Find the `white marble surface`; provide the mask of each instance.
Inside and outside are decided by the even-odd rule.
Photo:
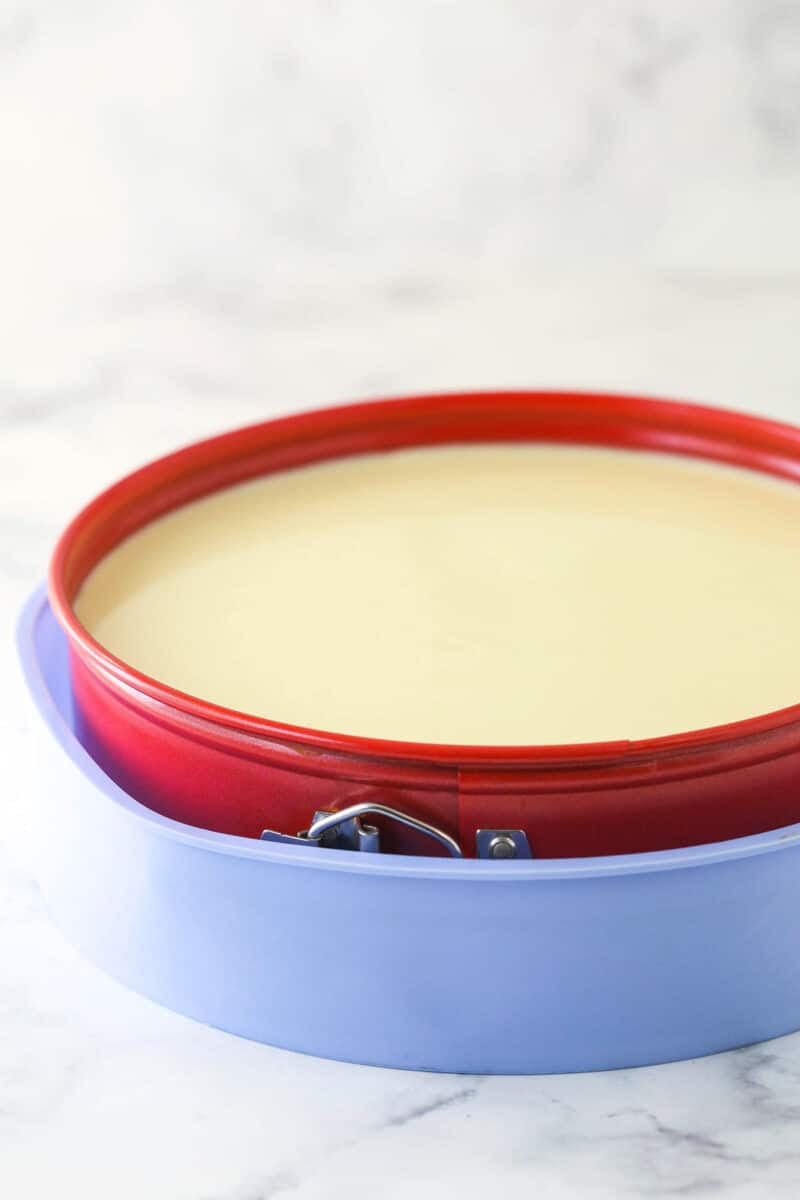
[[[0,1192],[21,1200],[54,1195],[162,1200],[263,1200],[284,1193],[300,1197],[501,1196],[508,1197],[797,1196],[800,1171],[800,1036],[698,1062],[589,1076],[503,1079],[418,1075],[328,1063],[258,1046],[194,1024],[120,988],[73,952],[48,921],[28,868],[29,745],[24,738],[24,704],[8,638],[0,642],[0,732],[4,767],[0,827]],[[52,539],[73,509],[120,473],[193,437],[273,413],[370,394],[463,386],[560,384],[641,390],[737,406],[800,421],[800,279],[689,274],[544,274],[511,284],[489,283],[455,270],[433,276],[389,277],[340,291],[311,285],[299,300],[276,307],[244,289],[235,296],[188,285],[73,309],[45,332],[71,348],[71,358],[49,363],[42,345],[43,382],[15,383],[15,344],[4,345],[0,419],[0,619],[7,630],[26,591],[42,574]]]
[[[130,0],[0,0],[0,628],[0,899],[0,1195],[26,1200],[55,1196],[131,1200],[268,1200],[272,1197],[576,1197],[796,1197],[800,1188],[800,1036],[703,1061],[587,1077],[486,1079],[417,1075],[328,1063],[257,1046],[189,1022],[127,992],[77,956],[49,923],[29,871],[30,745],[9,631],[24,594],[42,576],[54,536],[79,505],[123,472],[196,436],[301,407],[414,389],[554,385],[649,391],[800,419],[800,242],[797,219],[800,172],[800,6],[784,0],[527,0],[521,3],[331,0],[135,3]]]
[[[225,5],[209,0],[3,0],[0,4],[0,255],[4,277],[23,284],[3,306],[3,332],[28,345],[30,373],[41,374],[35,331],[43,316],[96,302],[100,286],[126,311],[145,293],[152,304],[188,289],[232,315],[249,289],[274,300],[309,266],[320,276],[463,257],[480,270],[524,271],[532,264],[616,257],[641,264],[785,271],[800,268],[796,191],[800,170],[800,6],[789,0],[564,0],[403,0],[230,0]],[[60,338],[47,357],[71,356]]]

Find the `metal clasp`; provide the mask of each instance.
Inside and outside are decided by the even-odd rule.
[[[363,801],[334,812],[322,810],[316,812],[310,827],[294,836],[264,829],[260,840],[371,852],[380,852],[380,837],[378,829],[372,825],[363,823],[360,818],[367,815],[379,815],[393,820],[430,837],[444,847],[452,857],[463,857],[462,850],[455,840],[439,828],[387,806],[375,802]]]
[[[320,810],[316,812],[309,828],[295,836],[265,829],[260,836],[261,840],[283,843],[374,853],[380,852],[380,832],[374,825],[363,822],[361,818],[372,814],[391,819],[431,838],[445,848],[452,857],[463,858],[463,853],[457,841],[441,829],[388,806],[364,800],[337,811]],[[499,860],[518,859],[529,859],[533,856],[525,831],[502,829],[479,829],[476,835],[476,852],[478,858]]]

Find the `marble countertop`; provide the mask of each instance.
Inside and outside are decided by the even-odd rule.
[[[10,642],[10,627],[24,595],[42,576],[53,539],[73,510],[115,477],[154,456],[204,434],[299,408],[410,390],[555,385],[636,391],[722,404],[800,421],[800,277],[790,274],[544,273],[500,281],[439,271],[434,278],[383,274],[335,288],[323,279],[292,283],[280,300],[256,287],[214,285],[191,277],[160,287],[107,292],[97,301],[53,301],[39,329],[27,318],[0,356],[0,617],[7,634],[0,644],[0,734],[4,764],[0,828],[0,1191],[19,1200],[54,1196],[162,1200],[264,1200],[285,1194],[300,1197],[526,1197],[795,1197],[800,1185],[800,1035],[700,1061],[604,1074],[542,1078],[456,1077],[406,1073],[325,1062],[252,1044],[176,1016],[123,989],[77,955],[50,923],[28,869],[30,777],[25,705]]]

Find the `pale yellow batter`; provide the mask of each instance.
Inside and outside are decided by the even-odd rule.
[[[656,736],[740,719],[800,702],[800,487],[749,472],[667,455],[533,445],[483,445],[414,450],[345,459],[266,477],[191,504],[149,525],[117,548],[91,573],[77,600],[81,622],[113,653],[152,677],[221,705],[295,724],[354,734],[431,742],[502,744],[558,743]]]

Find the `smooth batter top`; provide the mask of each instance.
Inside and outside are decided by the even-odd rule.
[[[109,554],[89,576],[76,601],[78,617],[100,643],[140,671],[200,698],[271,719],[336,732],[422,742],[501,744],[561,743],[659,736],[757,715],[800,702],[800,487],[751,472],[668,455],[575,447],[486,444],[412,450],[348,458],[264,477],[190,504],[146,526]]]

